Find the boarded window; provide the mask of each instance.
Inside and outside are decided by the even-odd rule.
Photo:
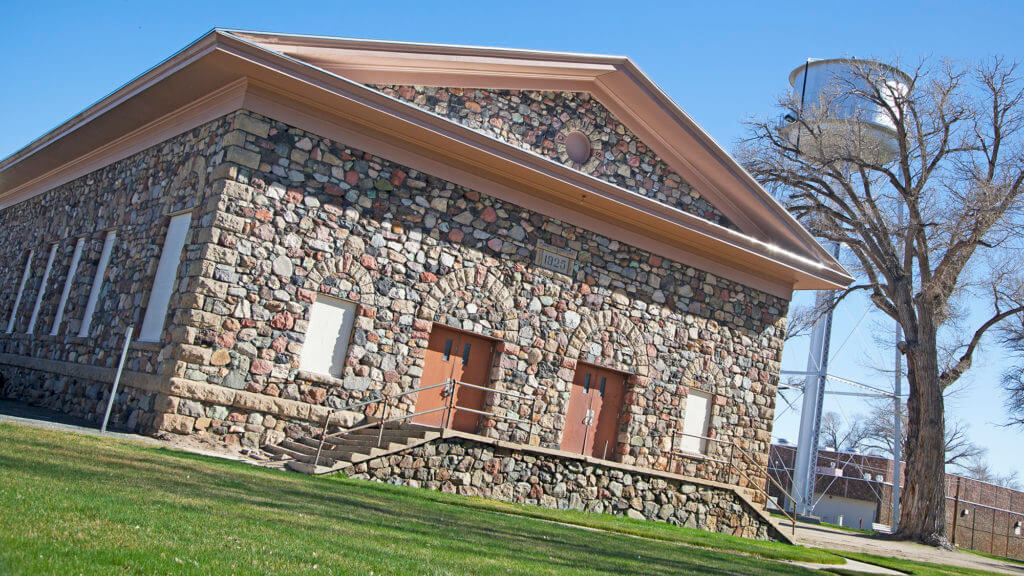
[[[100,257],[93,280],[78,336],[81,337],[88,337],[94,314],[101,290],[106,269],[109,262],[113,246],[116,240],[116,233],[113,231],[109,231],[106,236]]]
[[[51,336],[57,336],[62,321],[66,306],[76,275],[84,245],[85,239],[79,238],[75,246],[72,258],[61,295],[58,307],[50,333]]]
[[[353,325],[357,304],[343,300],[319,295],[312,305],[302,354],[300,368],[310,372],[337,377],[342,377],[347,349]]]
[[[27,334],[33,334],[43,300],[46,292],[50,274],[58,247],[55,242],[51,247],[44,271],[36,297],[35,303],[31,315],[27,331]]]
[[[691,390],[687,395],[684,428],[684,435],[681,441],[680,449],[686,452],[697,453],[705,453],[707,448],[707,440],[703,437],[707,435],[711,404],[711,395]]]
[[[28,255],[10,315],[6,331],[8,334],[13,332],[18,311],[26,283],[30,275],[31,267],[34,255],[34,251],[30,251]]]
[[[139,341],[157,342],[162,339],[164,324],[171,296],[174,290],[182,252],[191,220],[191,213],[184,213],[171,218],[165,239],[139,336]]]

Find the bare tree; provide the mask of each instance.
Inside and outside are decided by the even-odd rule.
[[[828,310],[820,311],[813,306],[795,306],[791,308],[788,316],[785,337],[786,341],[806,336],[810,334],[815,324],[820,316]]]
[[[902,494],[898,537],[946,546],[944,510],[944,391],[971,367],[975,353],[988,331],[1024,311],[1017,225],[1024,195],[1024,153],[1021,146],[1024,123],[1024,95],[1015,65],[998,58],[966,69],[947,63],[935,66],[919,65],[906,78],[891,67],[867,63],[851,64],[852,76],[836,79],[834,92],[808,108],[792,97],[779,103],[793,120],[797,142],[770,121],[754,121],[739,153],[749,172],[778,196],[817,238],[842,244],[849,251],[850,268],[860,280],[837,296],[836,303],[854,292],[865,291],[875,307],[899,323],[905,339],[896,345],[906,358],[909,385],[906,454],[906,488]],[[861,123],[846,123],[846,133],[837,138],[829,120],[853,101],[873,105],[894,126],[895,158],[881,154],[877,138]],[[988,306],[988,318],[973,326],[961,314],[968,299],[974,309]]]
[[[859,417],[847,425],[838,413],[830,411],[823,414],[820,426],[820,444],[825,447],[832,447],[839,451],[854,451],[859,450],[866,431]]]
[[[1006,474],[1000,474],[992,470],[988,461],[983,455],[972,459],[968,464],[963,467],[963,472],[966,477],[1015,490],[1020,490],[1022,486],[1017,471],[1012,471]]]
[[[893,458],[894,438],[894,406],[890,401],[876,403],[870,413],[861,420],[861,439],[857,447],[862,451],[889,458]],[[944,463],[946,468],[954,467],[963,470],[979,457],[984,457],[987,450],[973,442],[968,435],[968,425],[955,420],[947,420],[944,433]],[[901,414],[903,425],[903,441],[906,442],[907,414],[905,407]]]
[[[1002,327],[1004,343],[1012,350],[1017,359],[1016,366],[1006,371],[1002,379],[1007,392],[1007,411],[1010,418],[1010,424],[1024,428],[1024,322],[1017,320]]]

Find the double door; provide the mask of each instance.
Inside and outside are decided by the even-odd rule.
[[[492,356],[492,340],[436,324],[431,329],[420,386],[424,387],[453,380],[484,388],[488,387]],[[413,418],[413,422],[424,425],[440,427],[445,425],[446,410],[435,410],[449,404],[448,394],[456,395],[451,401],[454,408],[448,416],[448,427],[461,431],[473,433],[477,432],[480,418],[483,411],[486,391],[473,386],[438,386],[418,393],[415,412],[433,411]]]
[[[563,450],[606,459],[614,458],[621,409],[623,404],[625,384],[623,374],[587,363],[579,362],[575,373],[561,446]]]

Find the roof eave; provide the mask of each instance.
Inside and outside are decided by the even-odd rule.
[[[326,81],[335,96],[374,101],[376,106],[406,122],[418,121],[420,129],[452,132],[458,137],[488,151],[495,161],[509,162],[509,155],[515,156],[510,167],[519,170],[525,166],[544,177],[588,193],[600,194],[615,202],[626,201],[638,214],[648,210],[647,218],[652,225],[661,221],[664,234],[673,230],[704,242],[712,242],[741,261],[757,262],[776,271],[771,275],[797,289],[841,288],[852,280],[842,267],[813,261],[783,249],[778,249],[755,239],[720,227],[691,215],[677,211],[647,198],[619,188],[436,116],[382,94],[369,88],[219,31],[214,31],[144,74],[0,163],[0,187],[3,187],[3,175],[62,140],[74,136],[79,129],[101,120],[110,120],[108,114],[143,94],[169,77],[211,54],[225,52],[292,77],[312,74]],[[231,78],[226,71],[235,67],[222,65],[215,70],[224,75],[223,82],[238,81],[239,77]]]

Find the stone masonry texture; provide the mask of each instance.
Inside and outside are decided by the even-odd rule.
[[[237,169],[212,218],[211,246],[199,264],[204,289],[201,306],[180,311],[189,354],[177,375],[190,380],[337,408],[379,390],[391,395],[418,386],[429,329],[434,321],[498,339],[490,385],[536,397],[534,404],[502,400],[491,411],[525,418],[534,409],[537,426],[512,426],[500,418],[483,420],[481,434],[550,447],[558,447],[576,361],[584,360],[631,373],[616,453],[623,463],[665,468],[673,434],[682,429],[687,391],[694,387],[714,395],[711,434],[763,455],[768,449],[786,301],[543,215],[272,120],[249,115],[255,129],[233,139],[251,158]],[[360,303],[344,371],[339,378],[310,378],[298,369],[311,303],[319,292]],[[533,263],[538,241],[573,253],[576,261],[569,277],[541,269]],[[406,395],[395,409],[412,412],[416,397]]]
[[[161,342],[133,346],[126,369],[161,381],[123,394],[133,408],[117,412],[121,422],[135,428],[214,433],[250,446],[304,433],[328,411],[377,392],[391,394],[418,387],[430,326],[439,322],[496,339],[490,386],[530,396],[531,402],[493,395],[486,410],[495,415],[535,416],[534,423],[513,425],[498,417],[482,418],[478,434],[550,448],[559,447],[576,361],[592,362],[630,374],[614,457],[625,464],[702,476],[711,472],[705,459],[669,459],[686,415],[686,392],[699,389],[713,396],[709,435],[748,450],[763,464],[767,459],[787,304],[785,300],[519,206],[242,109],[0,212],[0,320],[8,317],[28,250],[35,250],[32,274],[17,314],[15,335],[0,334],[0,368],[5,394],[68,411],[96,413],[105,393],[95,380],[15,366],[4,356],[113,368],[128,324],[141,322],[170,214],[191,209],[193,218]],[[520,115],[566,123],[583,114],[590,134],[598,133],[604,155],[594,168],[610,181],[725,224],[723,217],[587,95],[495,92],[485,103],[506,110],[488,118]],[[319,293],[357,302],[357,316],[343,371],[337,378],[306,374],[298,369],[312,304]],[[105,231],[115,229],[118,239],[89,338],[76,338]],[[62,326],[55,337],[48,336],[75,239],[88,239]],[[59,245],[35,335],[23,334],[51,242]],[[572,254],[572,270],[564,276],[534,264],[539,242]],[[414,410],[414,394],[392,407],[399,412]],[[539,125],[538,142],[559,138]],[[723,455],[729,447],[712,442],[709,455]]]
[[[383,93],[410,103],[463,125],[574,168],[598,178],[724,226],[735,228],[727,219],[590,94],[583,92],[568,92],[472,89],[414,86],[371,86]],[[566,151],[565,140],[569,134],[578,131],[587,136],[591,145],[591,159],[582,164],[573,162]]]
[[[657,521],[762,540],[775,537],[776,530],[731,490],[686,482],[660,475],[628,471],[578,460],[501,448],[462,438],[448,438],[395,454],[370,460],[354,467],[351,477],[432,489],[446,492],[554,508],[613,514]]]
[[[0,333],[0,354],[36,358],[81,365],[115,368],[129,323],[140,326],[170,215],[192,209],[194,221],[183,256],[185,262],[197,260],[204,244],[196,220],[201,222],[207,200],[214,195],[210,175],[223,156],[222,143],[231,126],[232,118],[223,118],[204,125],[0,212],[0,316],[6,329],[29,250],[33,250],[32,271],[15,318],[14,334]],[[43,371],[11,368],[0,363],[4,395],[28,400],[93,420],[104,407],[109,383],[71,375],[47,377]],[[168,320],[164,342],[134,347],[127,358],[125,370],[155,374],[172,372],[173,340],[181,328]],[[78,337],[105,236],[110,229],[117,235],[88,336]],[[140,431],[151,427],[155,413],[151,397],[120,417],[121,408],[134,400],[136,392],[126,390],[117,411],[118,423]],[[86,239],[57,336],[50,336],[77,239]],[[25,335],[31,310],[40,288],[46,258],[52,243],[58,247],[33,336]],[[194,299],[196,270],[184,264],[178,270],[178,288],[171,298],[172,310]]]

